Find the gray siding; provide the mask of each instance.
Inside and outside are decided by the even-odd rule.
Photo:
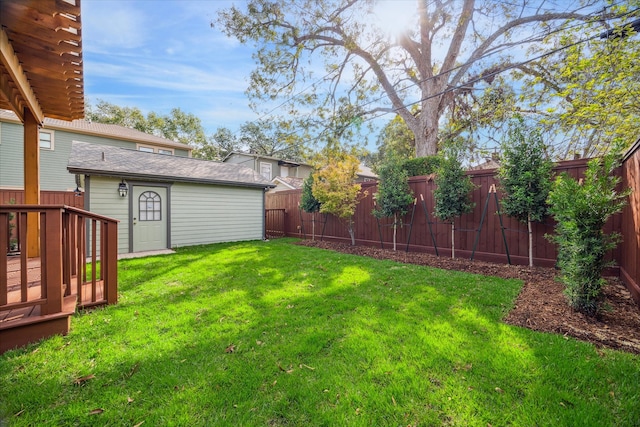
[[[248,156],[236,154],[232,154],[230,157],[225,160],[225,163],[236,164],[240,164],[244,166],[248,167],[256,171],[256,164],[254,156]]]
[[[67,167],[72,141],[78,141],[96,144],[136,149],[137,143],[135,142],[63,131],[46,129],[53,132],[53,150],[40,149],[40,156],[41,190],[64,191],[72,191],[76,188],[75,176],[67,171]],[[23,142],[23,128],[21,124],[0,122],[0,185],[4,188],[23,188],[24,183],[23,172],[23,155],[24,151]],[[174,155],[185,157],[189,154],[187,150],[174,149]]]
[[[23,156],[23,129],[21,125],[9,123],[0,122],[0,188],[20,189],[24,187],[23,164],[24,163]]]
[[[171,238],[172,246],[185,246],[221,242],[263,239],[263,190],[259,189],[176,183],[172,186],[171,199]]]
[[[281,166],[278,165],[278,160],[272,159],[267,159],[259,157],[254,157],[254,155],[247,155],[235,153],[225,160],[225,163],[236,164],[241,164],[254,170],[260,173],[260,162],[272,164],[272,179],[278,176],[282,176]],[[313,168],[309,165],[304,164],[297,167],[289,167],[289,177],[307,178],[310,174]]]
[[[305,179],[308,178],[311,173],[312,169],[312,167],[307,165],[300,165],[299,167],[291,168],[289,169],[290,173],[290,176],[292,176]]]
[[[119,220],[118,227],[118,253],[129,253],[129,246],[128,197],[124,198],[119,196],[117,190],[120,180],[111,178],[92,176],[89,182],[90,211],[102,215]]]

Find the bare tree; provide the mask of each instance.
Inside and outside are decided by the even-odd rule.
[[[248,92],[256,109],[262,100],[288,99],[287,107],[295,114],[311,110],[318,119],[335,133],[352,124],[356,124],[382,113],[398,113],[415,136],[416,157],[436,154],[438,149],[440,125],[454,106],[461,108],[470,101],[468,95],[479,82],[491,83],[500,72],[514,68],[514,51],[525,57],[528,49],[539,49],[556,30],[570,22],[594,20],[595,12],[600,19],[611,17],[603,10],[604,2],[597,0],[557,2],[523,0],[508,2],[489,0],[420,0],[412,3],[365,0],[251,0],[241,9],[235,6],[221,11],[215,23],[227,34],[244,43],[255,42],[257,67],[252,73]],[[381,16],[380,7],[386,4],[396,9],[407,8],[411,17],[404,30],[396,34],[385,31],[385,24],[398,18]],[[316,71],[320,60],[324,63],[326,75],[318,79]],[[313,88],[312,92],[300,92],[302,85]]]

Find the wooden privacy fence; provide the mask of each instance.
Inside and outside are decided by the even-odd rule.
[[[490,192],[498,183],[494,170],[468,171],[475,188],[470,196],[475,204],[473,211],[455,220],[455,240],[456,256],[470,258],[473,251],[476,260],[508,263],[508,254],[513,264],[528,264],[528,238],[526,225],[506,215],[496,215],[500,207],[496,203],[496,196],[499,204],[503,196],[498,187],[496,195]],[[435,183],[432,177],[410,177],[409,183],[414,195],[416,206],[409,206],[409,213],[401,219],[401,227],[397,231],[398,249],[433,253],[442,256],[451,256],[451,224],[443,222],[433,216]],[[360,201],[354,217],[356,243],[360,245],[378,246],[391,247],[393,230],[390,223],[393,219],[380,219],[380,224],[371,213],[374,209],[373,195],[377,190],[377,183],[362,183],[362,188],[368,195]],[[303,237],[302,230],[309,230],[313,215],[304,212],[300,213],[298,207],[301,194],[300,189],[267,194],[266,203],[267,210],[282,209],[286,211],[283,234],[287,236]],[[544,237],[553,231],[553,221],[549,218],[543,223],[537,223],[533,225],[534,243],[534,260],[537,266],[555,266],[556,247]],[[324,240],[350,242],[346,226],[329,214],[324,230]],[[556,172],[566,172],[577,177],[582,175],[586,167],[586,160],[564,162],[555,168]],[[619,215],[608,227],[608,232],[614,227],[619,229]]]
[[[629,196],[629,202],[623,210],[621,224],[619,230],[623,239],[620,245],[619,258],[616,258],[620,267],[620,276],[626,284],[635,300],[640,306],[640,138],[627,153],[623,161],[622,168],[622,183],[624,188],[630,188],[634,189],[633,193]]]
[[[513,218],[497,214],[503,197],[494,170],[467,171],[475,187],[471,195],[475,206],[472,212],[455,220],[455,247],[456,257],[469,258],[485,261],[528,265],[528,241],[527,226]],[[620,274],[636,300],[640,305],[640,179],[640,141],[628,152],[620,172],[623,181],[622,186],[637,189],[629,199],[629,204],[622,213],[614,216],[605,226],[605,232],[621,232],[624,242],[607,256],[618,264],[611,273]],[[415,212],[412,206],[402,219],[402,227],[397,230],[398,249],[432,253],[441,256],[451,256],[451,224],[442,222],[433,216],[435,183],[431,177],[410,177],[409,182],[416,201]],[[393,231],[390,225],[391,219],[380,221],[380,226],[371,212],[374,208],[373,195],[377,190],[377,183],[362,183],[362,190],[368,193],[360,202],[354,215],[356,244],[381,247],[391,248]],[[266,210],[281,209],[285,210],[282,234],[291,237],[310,238],[310,225],[313,219],[312,215],[298,210],[302,190],[289,190],[266,195]],[[555,267],[557,253],[555,245],[544,236],[554,233],[554,221],[549,217],[542,223],[533,223],[533,255],[535,266]],[[324,226],[324,240],[351,243],[346,226],[330,214]],[[567,173],[575,178],[583,177],[588,159],[561,162],[554,167],[554,174]],[[496,194],[491,193],[492,188],[497,188]]]

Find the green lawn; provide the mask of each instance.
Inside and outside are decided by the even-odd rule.
[[[70,334],[0,356],[0,425],[228,426],[451,426],[636,426],[640,424],[640,356],[600,349],[564,336],[539,333],[501,323],[523,283],[519,282],[376,260],[292,245],[289,239],[267,242],[247,242],[184,248],[174,255],[119,261],[119,304],[74,316]]]

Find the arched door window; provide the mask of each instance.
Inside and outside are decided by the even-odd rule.
[[[139,215],[138,217],[140,221],[159,221],[162,219],[161,204],[161,199],[158,193],[151,191],[144,191],[139,197]]]

